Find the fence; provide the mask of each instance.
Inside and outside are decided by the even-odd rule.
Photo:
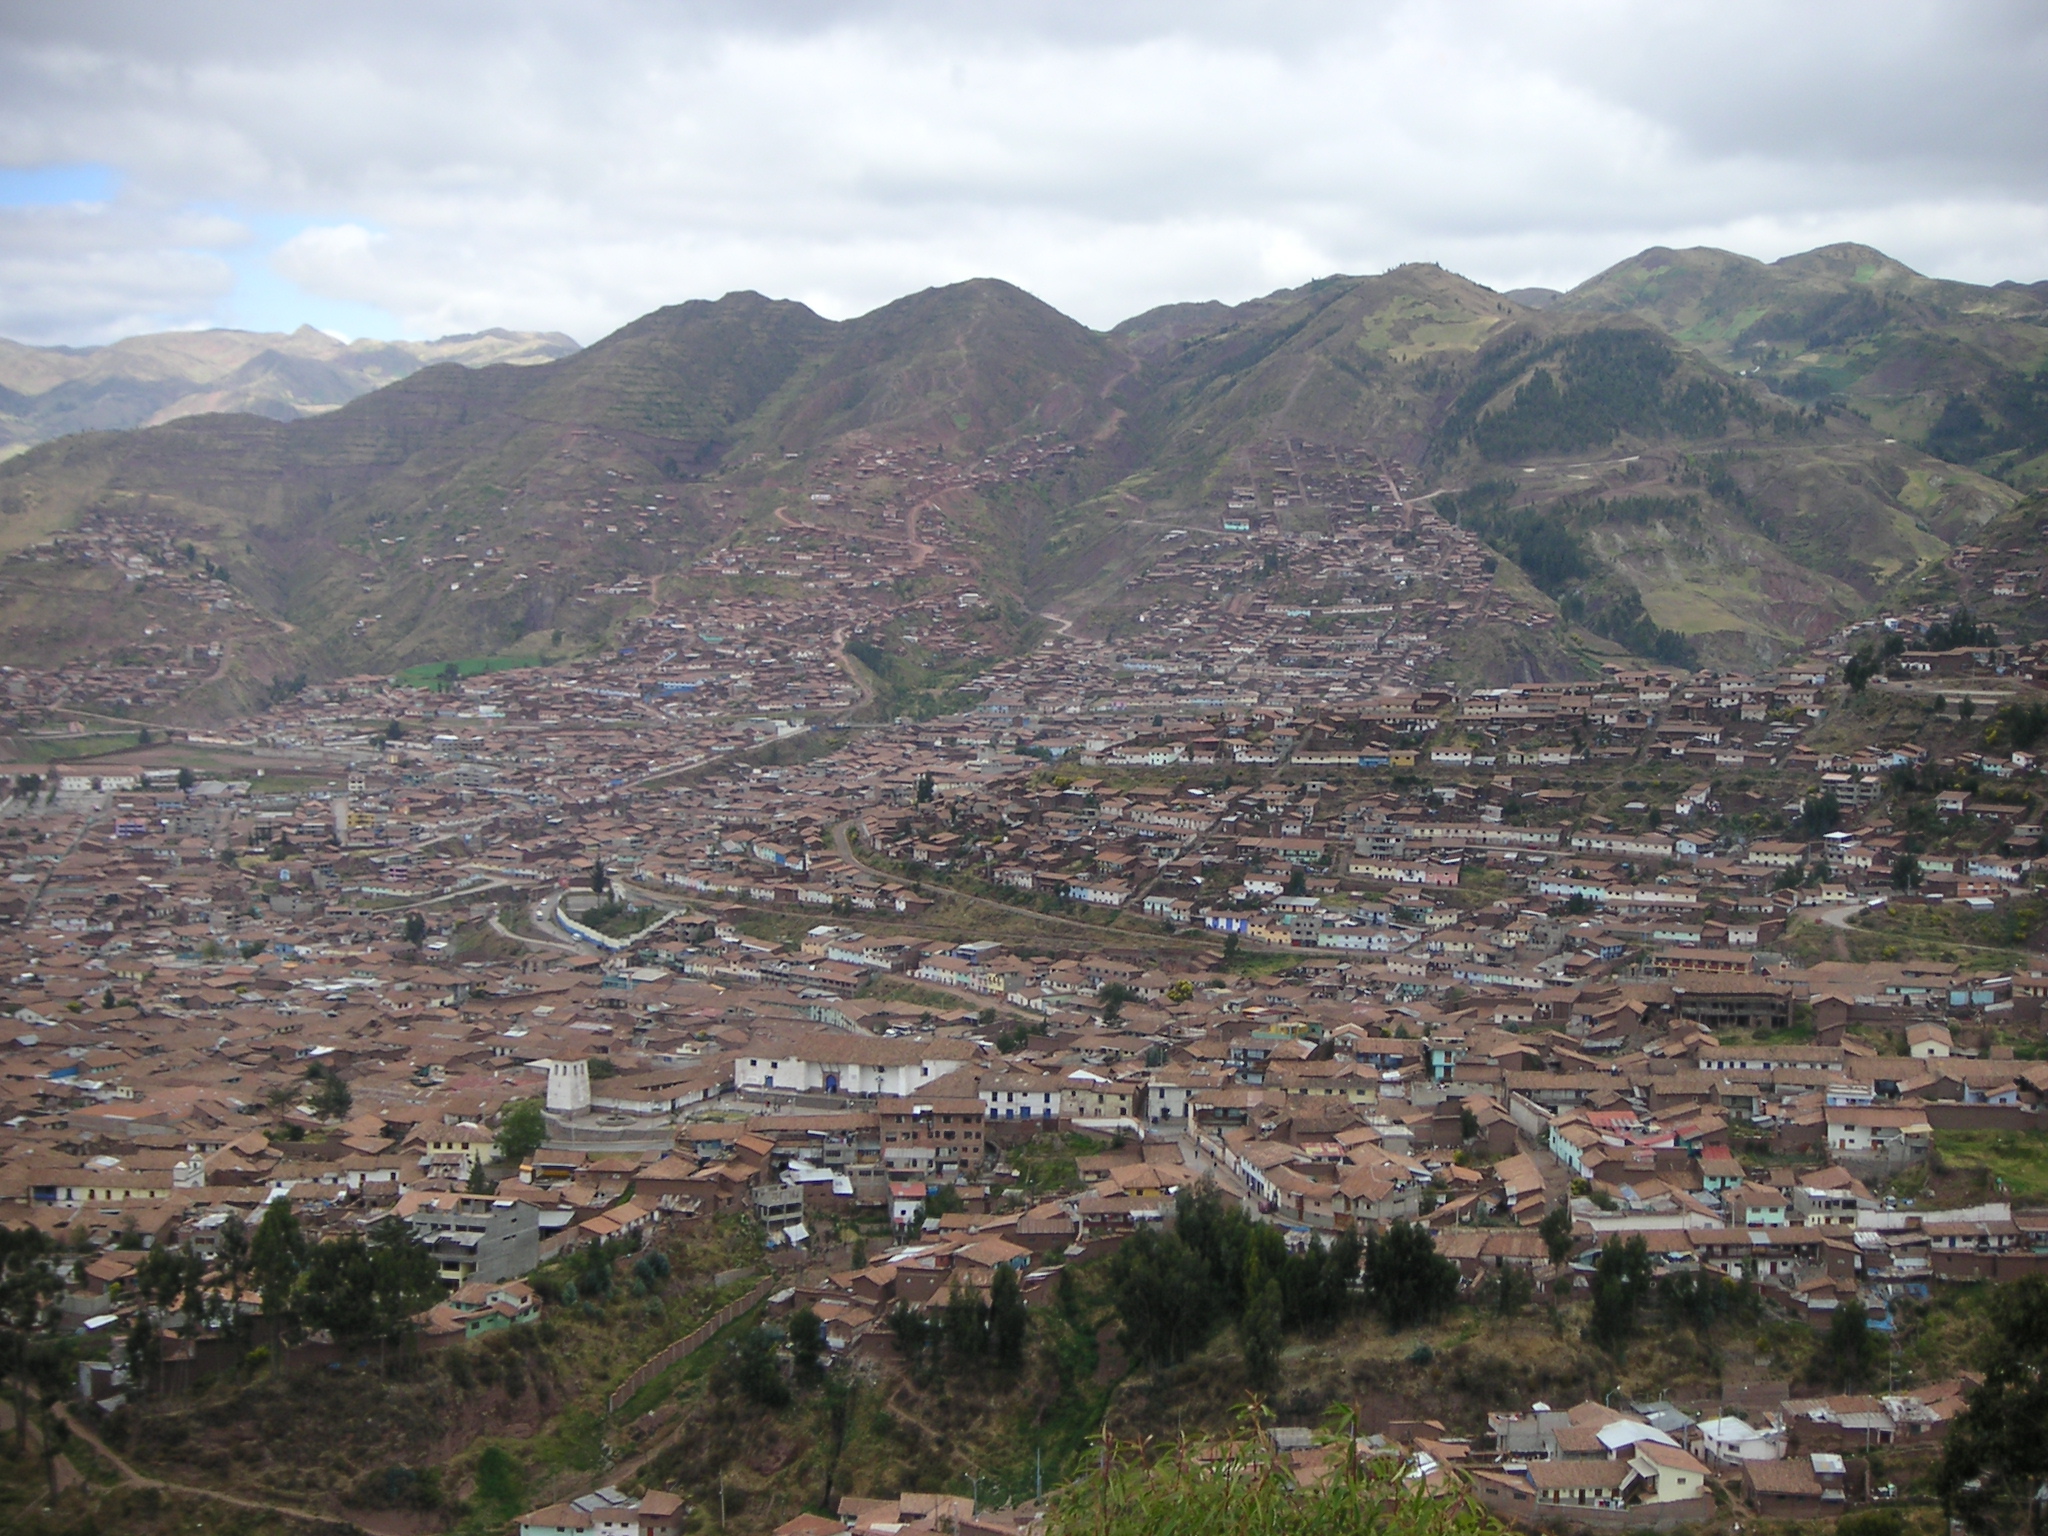
[[[745,1294],[729,1303],[687,1335],[673,1342],[641,1365],[607,1396],[607,1412],[615,1412],[642,1387],[670,1365],[704,1346],[722,1329],[765,1299],[778,1283],[774,1276],[760,1281]]]

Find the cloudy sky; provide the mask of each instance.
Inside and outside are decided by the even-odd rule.
[[[918,288],[981,274],[1009,278],[1095,326],[1173,299],[1244,297],[1327,273],[1431,259],[1494,286],[1568,286],[1649,244],[1715,244],[1769,259],[1840,239],[1874,244],[1924,272],[1979,281],[2048,279],[2048,7],[2034,0],[1579,3],[1007,0],[1002,4],[765,0],[726,4],[422,0],[318,6],[11,1],[0,18],[0,336],[79,344],[165,327],[318,325],[348,335],[430,336],[497,325],[564,330],[586,342],[660,304],[752,287],[843,318]]]

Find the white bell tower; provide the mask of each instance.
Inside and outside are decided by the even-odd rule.
[[[589,1108],[591,1101],[589,1069],[587,1060],[549,1061],[545,1106],[547,1112],[555,1114],[574,1114]]]

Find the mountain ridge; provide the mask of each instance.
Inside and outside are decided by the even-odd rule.
[[[190,415],[235,411],[286,420],[323,412],[437,362],[479,366],[495,363],[529,364],[557,360],[579,349],[572,339],[559,333],[525,333],[498,328],[422,341],[342,340],[304,324],[289,334],[224,329],[153,333],[94,347],[39,347],[0,338],[0,453],[75,431],[152,426]]]
[[[67,529],[150,518],[276,631],[222,699],[248,701],[264,667],[330,676],[504,650],[597,647],[648,598],[705,587],[711,555],[761,548],[820,497],[848,540],[926,538],[939,524],[1020,645],[1043,607],[1106,629],[1138,619],[1137,583],[1175,529],[1221,518],[1225,500],[1253,502],[1283,527],[1314,531],[1330,519],[1305,467],[1337,452],[1348,499],[1401,475],[1467,509],[1504,561],[1528,560],[1549,601],[1603,643],[1748,666],[1823,635],[2011,505],[2016,493],[1973,469],[1930,456],[1833,392],[1810,397],[1734,350],[1771,305],[1736,329],[1719,321],[1735,298],[1761,291],[1800,324],[1873,286],[1882,324],[1990,377],[1992,342],[2025,348],[2029,290],[2002,291],[1988,318],[1867,248],[1832,247],[1792,265],[1651,249],[1537,309],[1429,263],[1320,279],[1243,302],[1165,305],[1098,332],[997,278],[932,287],[843,322],[749,291],[659,308],[566,357],[529,366],[432,364],[331,410],[285,422],[225,414],[56,439],[0,466],[0,554],[18,558]],[[131,591],[43,567],[25,585],[0,580],[0,618],[20,659],[56,658],[110,644]],[[1584,665],[1556,638],[1519,636],[1503,666],[1549,672]],[[439,567],[471,538],[519,573],[506,583],[485,562],[453,589]],[[1526,531],[1554,522],[1577,553],[1546,561]],[[204,633],[205,616],[158,617],[157,631]]]

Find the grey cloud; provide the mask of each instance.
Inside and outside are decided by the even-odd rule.
[[[138,314],[202,314],[224,271],[217,250],[177,227],[192,205],[274,214],[314,226],[277,253],[277,269],[313,294],[384,308],[413,333],[497,324],[560,328],[590,338],[654,305],[751,286],[852,313],[924,285],[984,273],[1011,278],[1095,325],[1174,298],[1244,296],[1322,273],[1434,258],[1497,286],[1570,283],[1648,243],[1727,243],[1766,257],[1832,239],[1863,238],[1922,268],[1983,280],[2030,277],[2048,225],[2048,119],[2036,105],[2048,20],[2029,5],[1508,4],[943,6],[873,3],[368,6],[313,12],[274,6],[25,8],[0,31],[0,156],[15,164],[105,160],[125,176],[92,281],[65,297],[38,278],[39,334],[96,332]],[[59,230],[32,217],[0,224],[0,271],[59,271],[90,221]],[[0,329],[26,324],[11,295]]]

